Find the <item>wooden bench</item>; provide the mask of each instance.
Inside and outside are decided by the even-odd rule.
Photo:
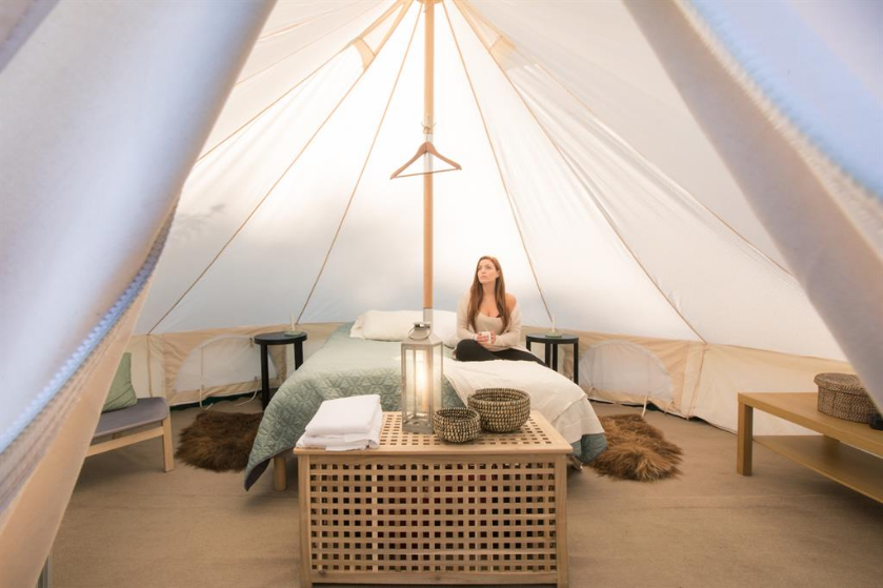
[[[742,393],[738,395],[739,408],[737,460],[737,472],[745,476],[752,475],[752,441],[756,442],[782,455],[879,502],[883,502],[883,458],[883,432],[871,429],[868,425],[835,418],[817,411],[817,393],[806,393]],[[778,436],[753,436],[753,412],[755,408],[823,434],[822,435]]]
[[[162,398],[141,398],[135,405],[119,410],[103,413],[93,436],[93,442],[87,453],[87,457],[116,449],[156,437],[162,437],[164,471],[171,471],[174,467],[173,444],[170,420],[170,413],[166,400]],[[130,434],[124,433],[144,427],[150,427]],[[111,438],[101,441],[95,441],[107,437]]]

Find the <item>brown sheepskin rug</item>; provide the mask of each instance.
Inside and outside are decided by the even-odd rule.
[[[192,466],[217,472],[242,471],[246,467],[253,443],[263,414],[229,413],[207,411],[199,414],[191,425],[183,430],[180,435],[180,443],[175,454],[175,458]]]
[[[647,482],[664,479],[680,474],[677,466],[681,461],[682,450],[676,445],[664,439],[662,432],[645,422],[641,416],[636,414],[607,416],[600,418],[609,447],[589,464],[600,474],[615,478]]]

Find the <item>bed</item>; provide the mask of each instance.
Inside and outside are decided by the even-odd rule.
[[[334,331],[323,346],[283,383],[265,410],[245,471],[245,489],[249,489],[263,473],[273,458],[291,450],[324,400],[364,394],[379,394],[384,412],[400,410],[401,370],[401,343],[350,338],[350,322]],[[445,348],[443,404],[447,406],[462,406],[470,388],[490,381],[500,386],[523,381],[526,373],[544,378],[535,388],[546,397],[535,396],[533,390],[526,390],[532,395],[532,406],[543,413],[573,446],[575,456],[587,464],[606,448],[606,440],[594,411],[583,393],[573,382],[551,370],[530,362],[502,362],[463,363],[452,360],[450,349]],[[563,396],[553,392],[559,389],[566,390],[571,400],[562,401]]]

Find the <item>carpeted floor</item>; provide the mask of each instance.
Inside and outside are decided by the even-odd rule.
[[[679,477],[647,484],[609,479],[588,468],[568,475],[568,528],[571,586],[591,588],[832,587],[870,588],[881,585],[880,548],[883,543],[883,506],[755,445],[754,476],[747,478],[735,474],[736,436],[704,424],[648,411],[646,420],[685,451]],[[298,586],[298,513],[295,462],[289,462],[289,490],[274,493],[269,470],[247,494],[242,488],[242,474],[208,472],[179,464],[173,472],[163,474],[159,439],[88,458],[54,546],[54,588],[182,587],[198,585],[241,588]],[[175,434],[193,421],[199,409],[173,412]],[[218,402],[212,410],[258,411],[258,401],[244,406]],[[619,406],[595,405],[600,416],[630,411]]]

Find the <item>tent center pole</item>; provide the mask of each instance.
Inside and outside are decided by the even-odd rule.
[[[434,113],[434,0],[424,0],[425,14],[425,52],[424,75],[424,132],[426,141],[431,142],[433,137]],[[433,173],[425,173],[423,177],[424,197],[424,260],[423,301],[424,310],[433,308]],[[432,161],[430,156],[424,156],[426,172],[431,172]]]

